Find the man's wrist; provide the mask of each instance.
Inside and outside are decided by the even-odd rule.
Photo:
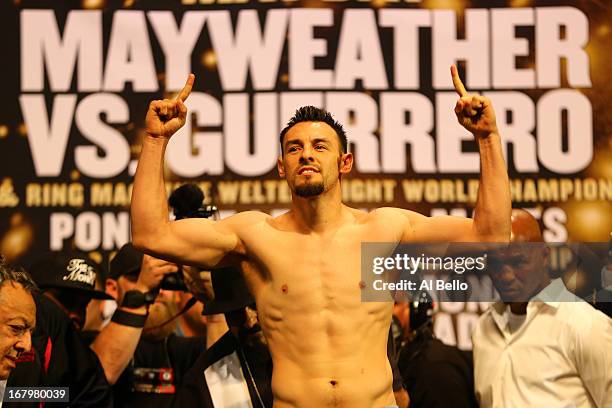
[[[493,143],[498,143],[500,140],[500,136],[497,130],[493,132],[490,132],[476,137],[477,143],[478,141],[479,148],[487,147],[489,146]]]
[[[168,142],[169,138],[170,137],[166,137],[159,135],[154,135],[150,133],[145,131],[145,141],[153,143],[158,143],[164,145]]]
[[[148,313],[142,314],[129,312],[126,310],[120,309],[116,309],[112,317],[111,321],[118,324],[138,328],[144,328]]]
[[[142,292],[142,293],[146,293],[152,290],[153,289],[144,284],[138,281],[134,287],[134,291],[135,290]]]
[[[138,309],[143,307],[147,307],[147,309],[150,304],[154,303],[158,293],[157,291],[130,290],[124,294],[120,307],[124,308],[133,309]]]

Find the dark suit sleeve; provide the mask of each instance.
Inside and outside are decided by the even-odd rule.
[[[391,328],[388,335],[387,350],[387,355],[391,366],[393,377],[393,390],[394,392],[398,391],[403,388],[403,382],[398,365],[398,357],[396,352],[392,334]]]

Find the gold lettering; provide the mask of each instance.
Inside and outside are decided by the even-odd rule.
[[[403,180],[402,185],[404,196],[406,202],[421,202],[423,199],[423,180]]]
[[[219,200],[221,205],[232,204],[236,204],[238,200],[238,196],[240,187],[239,183],[234,181],[229,182],[225,181],[221,181],[223,182],[219,182],[217,186],[219,195]]]

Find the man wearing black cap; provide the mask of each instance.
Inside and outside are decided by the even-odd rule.
[[[38,260],[31,268],[31,275],[43,293],[47,297],[68,315],[78,332],[84,327],[87,306],[91,299],[104,299],[113,300],[112,296],[95,288],[97,279],[100,274],[100,266],[84,254],[76,253],[50,253]]]
[[[109,325],[102,330],[92,345],[102,362],[109,382],[114,383],[115,406],[146,407],[166,407],[172,404],[176,389],[185,373],[205,349],[205,340],[201,337],[184,338],[174,335],[175,319],[178,313],[174,302],[169,292],[158,289],[164,276],[178,271],[176,265],[148,256],[136,251],[131,244],[125,244],[111,262],[109,278],[106,283],[106,289],[117,300],[118,306]]]
[[[32,352],[22,355],[17,366],[9,378],[7,387],[31,387],[35,386],[56,387],[69,387],[70,407],[92,406],[101,407],[112,406],[112,396],[102,368],[96,356],[83,340],[78,330],[83,324],[87,302],[93,297],[104,298],[105,294],[94,289],[96,276],[100,269],[93,261],[83,254],[77,253],[52,253],[45,256],[35,263],[31,269],[34,280],[43,289],[43,293],[34,295],[36,306],[36,328],[32,337]],[[37,401],[22,406],[40,406]]]

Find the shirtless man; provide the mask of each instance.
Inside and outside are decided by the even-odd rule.
[[[474,241],[505,242],[509,239],[510,200],[509,185],[493,108],[488,99],[478,95],[468,95],[454,68],[450,70],[459,98],[455,110],[459,122],[475,136],[480,150],[481,181],[474,219],[443,217],[430,218],[411,211],[394,208],[382,208],[368,213],[347,207],[341,201],[341,176],[350,172],[354,156],[346,151],[344,130],[322,111],[303,108],[281,135],[282,156],[278,160],[279,175],[286,179],[292,193],[291,211],[275,218],[260,212],[243,212],[220,221],[193,218],[169,223],[163,176],[163,157],[169,138],[184,124],[187,112],[184,102],[190,94],[194,79],[192,74],[176,100],[152,101],[146,117],[147,134],[144,140],[134,185],[131,210],[133,244],[153,256],[179,263],[211,268],[224,264],[240,264],[257,304],[261,324],[272,354],[274,369],[272,384],[276,407],[381,407],[395,404],[392,388],[392,375],[386,352],[387,339],[393,307],[392,303],[361,302],[360,247],[362,242],[470,242]]]

